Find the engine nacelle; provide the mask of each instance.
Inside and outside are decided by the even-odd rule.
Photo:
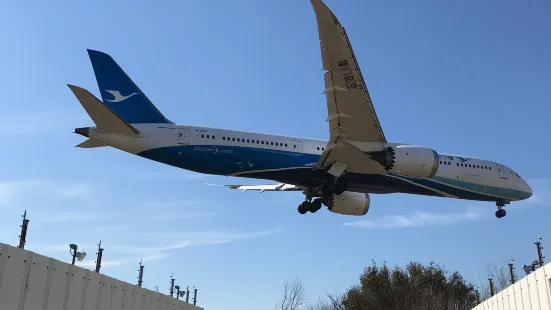
[[[368,212],[370,205],[370,198],[368,194],[352,192],[347,191],[339,195],[333,195],[326,204],[329,210],[335,213],[347,215],[354,215],[359,216],[364,215]]]
[[[389,172],[395,173],[400,175],[417,178],[432,178],[436,173],[439,166],[439,156],[437,152],[431,149],[422,147],[406,145],[386,147],[383,151],[375,154],[370,154],[372,158],[381,164]]]

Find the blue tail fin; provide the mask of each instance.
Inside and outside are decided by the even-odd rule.
[[[106,105],[116,113],[128,123],[171,123],[153,104],[116,62],[112,57],[105,53],[88,49],[88,53],[91,61],[103,102]]]

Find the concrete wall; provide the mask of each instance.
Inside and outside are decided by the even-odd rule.
[[[477,306],[472,310],[547,310],[551,310],[551,263],[548,264],[526,276]]]
[[[203,308],[196,307],[183,301],[149,290],[97,273],[28,251],[0,243],[0,310],[7,310],[128,310],[164,310],[175,309],[198,310]]]

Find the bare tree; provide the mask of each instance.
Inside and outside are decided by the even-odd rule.
[[[345,309],[342,303],[342,296],[339,296],[327,293],[327,299],[325,299],[325,300],[320,297],[317,303],[315,304],[308,305],[306,309],[309,310],[343,310]]]
[[[299,310],[304,304],[306,300],[306,296],[304,287],[301,281],[296,277],[292,283],[285,281],[284,286],[283,295],[281,301],[276,305],[276,309],[281,310]]]

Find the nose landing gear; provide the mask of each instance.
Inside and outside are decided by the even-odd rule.
[[[502,208],[506,205],[504,204],[508,204],[510,202],[503,200],[498,200],[496,203],[498,209],[495,214],[497,218],[501,218],[505,216],[506,216],[506,211],[503,209]]]
[[[497,210],[495,214],[497,218],[501,218],[505,216],[506,215],[506,211],[505,210],[500,208],[500,209]]]

